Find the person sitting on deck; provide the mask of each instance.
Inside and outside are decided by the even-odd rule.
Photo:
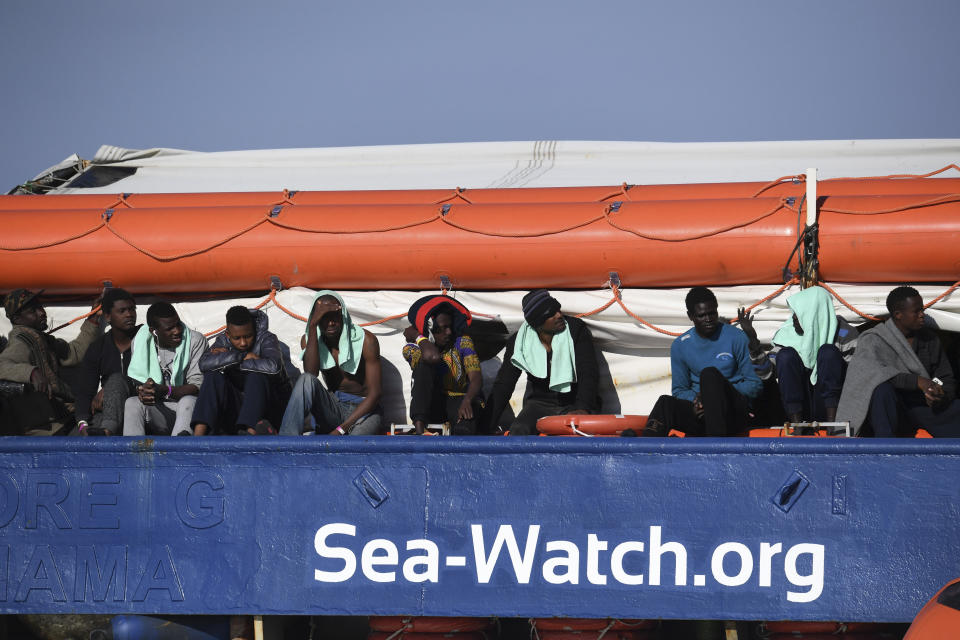
[[[214,434],[242,435],[268,434],[277,433],[274,424],[279,424],[290,393],[290,384],[285,369],[278,339],[268,328],[268,316],[260,310],[250,310],[243,306],[233,306],[226,312],[226,328],[201,358],[198,366],[203,373],[203,383],[193,412],[192,423],[194,435],[206,435],[211,428]]]
[[[90,315],[82,324],[79,335],[69,343],[44,333],[48,325],[46,312],[39,298],[43,291],[33,292],[26,289],[14,289],[5,299],[5,312],[13,326],[9,334],[9,342],[0,354],[0,379],[32,385],[32,391],[21,396],[10,397],[4,404],[4,413],[0,418],[0,433],[7,435],[57,435],[68,432],[74,423],[73,406],[75,398],[73,391],[60,375],[60,368],[79,364],[88,348],[99,334],[99,313]]]
[[[717,300],[712,291],[704,287],[694,287],[688,293],[685,300],[688,317],[695,326],[674,340],[671,347],[672,395],[661,396],[651,411],[643,436],[663,436],[673,429],[695,436],[727,436],[746,430],[750,411],[750,400],[759,396],[763,386],[756,374],[750,356],[747,336],[743,331],[719,320]]]
[[[813,286],[796,293],[786,300],[793,315],[782,324],[774,336],[769,352],[760,348],[750,317],[741,310],[738,314],[742,329],[749,338],[750,351],[758,378],[766,380],[776,374],[781,404],[787,420],[794,423],[808,421],[834,421],[848,363],[853,356],[857,343],[858,331],[835,312],[831,295],[823,287]]]
[[[474,435],[477,431],[477,423],[483,404],[479,396],[482,389],[482,380],[480,363],[471,337],[463,334],[471,324],[472,316],[465,306],[450,297],[442,295],[430,295],[417,300],[410,308],[408,318],[411,324],[403,333],[407,342],[401,353],[412,369],[412,384],[410,414],[417,434],[422,434],[428,422],[449,422],[452,435]],[[429,333],[433,336],[433,342],[425,336]]]
[[[138,330],[135,298],[124,289],[112,288],[103,295],[101,310],[111,329],[95,339],[85,354],[79,371],[76,394],[77,435],[112,435],[122,433],[124,403],[131,393],[126,376],[131,359],[133,339]]]
[[[280,435],[299,435],[304,432],[305,418],[312,415],[314,422],[312,433],[338,435],[374,435],[380,432],[382,417],[379,402],[382,393],[380,352],[378,340],[373,334],[354,324],[340,296],[331,290],[317,292],[309,317],[305,337],[301,342],[304,347],[303,358],[304,372],[296,382],[284,415],[280,431]],[[322,370],[326,390],[321,385],[318,376]]]
[[[134,338],[128,376],[134,381],[132,395],[125,401],[123,432],[126,436],[159,435],[191,435],[191,418],[203,378],[198,362],[208,346],[205,337],[200,333],[185,326],[173,306],[166,302],[157,302],[148,308],[146,326],[142,326]]]
[[[508,338],[504,358],[493,385],[488,403],[490,407],[488,432],[495,432],[501,416],[507,406],[522,372],[527,372],[527,385],[522,409],[510,426],[510,435],[537,435],[536,423],[541,417],[564,414],[591,414],[599,412],[600,402],[598,391],[598,364],[591,333],[584,320],[561,314],[561,304],[544,289],[537,289],[526,294],[521,301],[525,321],[516,332]]]
[[[955,398],[956,384],[952,369],[937,334],[925,325],[923,301],[917,289],[901,285],[889,293],[886,302],[890,317],[883,323],[861,334],[856,352],[850,364],[837,411],[837,419],[850,422],[851,430],[858,435],[865,422],[869,424],[875,437],[913,436],[920,426],[935,437],[960,437],[960,402]]]

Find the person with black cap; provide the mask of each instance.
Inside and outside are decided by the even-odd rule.
[[[480,363],[471,337],[465,334],[472,321],[472,316],[465,306],[449,296],[441,295],[430,295],[419,299],[409,308],[408,319],[411,324],[403,333],[407,342],[402,352],[412,370],[412,383],[410,413],[417,434],[422,434],[428,422],[450,422],[452,435],[474,435],[477,431],[477,421],[483,405],[480,395],[482,384]],[[427,338],[427,334],[432,335],[432,341]]]
[[[521,301],[525,321],[517,332],[509,337],[502,365],[498,373],[489,398],[489,430],[495,431],[522,372],[527,372],[527,385],[522,409],[510,427],[510,435],[537,435],[536,423],[539,418],[552,415],[597,413],[600,408],[598,389],[598,365],[591,334],[586,324],[578,318],[561,314],[561,304],[544,289],[537,289],[526,294]]]
[[[43,291],[32,292],[26,289],[16,289],[6,296],[4,308],[13,326],[9,336],[9,344],[0,354],[0,379],[32,384],[32,392],[9,400],[4,406],[4,414],[0,419],[0,432],[6,435],[56,435],[68,432],[74,422],[73,413],[74,392],[60,375],[61,367],[74,366],[80,363],[86,351],[99,333],[99,312],[91,315],[82,323],[79,335],[70,343],[47,334],[47,314],[39,298]]]

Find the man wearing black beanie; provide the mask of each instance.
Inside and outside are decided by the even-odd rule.
[[[522,308],[525,320],[518,331],[509,337],[503,361],[490,394],[489,432],[494,432],[515,388],[522,371],[527,373],[527,385],[522,410],[510,426],[510,435],[537,435],[536,423],[539,418],[552,415],[598,413],[600,406],[598,391],[598,365],[591,334],[586,324],[581,319],[561,314],[561,304],[544,289],[535,289],[522,298]]]

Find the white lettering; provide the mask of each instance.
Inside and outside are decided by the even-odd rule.
[[[761,543],[760,549],[759,572],[759,586],[764,587],[771,587],[772,561],[773,557],[782,551],[782,545],[779,543],[774,544],[766,543]]]
[[[673,553],[675,557],[675,586],[686,586],[686,549],[681,543],[673,542],[661,543],[661,526],[650,526],[649,556],[649,584],[655,586],[660,585],[661,565],[661,556],[666,553]]]
[[[500,525],[488,556],[485,552],[484,547],[482,525],[472,524],[471,529],[478,580],[482,584],[489,583],[502,547],[506,545],[517,581],[521,584],[528,584],[535,555],[536,544],[539,536],[540,525],[529,525],[524,554],[520,556],[519,548],[511,525]]]
[[[349,549],[341,547],[329,547],[326,543],[326,538],[331,535],[338,535],[356,536],[356,526],[343,523],[332,523],[323,526],[318,529],[315,535],[314,545],[316,553],[321,557],[339,559],[344,561],[344,569],[335,572],[315,570],[314,575],[316,581],[325,582],[344,582],[352,577],[356,569],[356,557]]]
[[[715,580],[725,586],[739,586],[744,584],[749,580],[753,570],[753,560],[752,555],[748,547],[741,543],[727,542],[720,545],[714,550],[711,561],[711,569]],[[728,576],[725,572],[723,565],[724,558],[730,553],[734,553],[740,556],[740,570],[735,576]]]
[[[605,585],[607,581],[606,576],[599,573],[599,551],[607,551],[608,543],[604,540],[599,540],[595,534],[588,534],[587,564],[586,571],[588,580],[591,584],[600,585]]]
[[[638,585],[643,584],[643,574],[630,574],[625,571],[623,567],[623,559],[626,554],[632,552],[643,552],[645,543],[637,541],[627,541],[616,546],[613,550],[611,556],[611,573],[618,582],[628,585]]]
[[[371,581],[384,583],[395,581],[395,572],[378,572],[375,567],[387,565],[396,566],[398,562],[398,550],[394,543],[385,539],[374,539],[367,543],[362,550],[361,561],[362,572]],[[386,552],[381,555],[376,552],[383,551]]]
[[[546,559],[542,571],[545,581],[551,584],[579,584],[579,564],[580,550],[574,542],[562,541],[547,541],[546,552],[562,551],[565,555]],[[557,573],[558,567],[567,569],[562,573]]]
[[[427,539],[407,540],[406,551],[420,550],[425,551],[425,555],[410,556],[403,564],[403,575],[406,580],[412,582],[423,582],[427,581],[436,583],[438,579],[439,561],[439,549],[435,543]],[[424,571],[419,572],[415,569],[420,566],[426,567]]]
[[[787,591],[787,601],[804,603],[816,600],[822,594],[824,578],[824,546],[819,544],[803,543],[792,546],[786,553],[784,570],[787,578],[793,586],[811,588],[806,592],[797,592]],[[810,554],[811,570],[809,575],[803,576],[798,573],[797,564],[798,557],[802,554]]]

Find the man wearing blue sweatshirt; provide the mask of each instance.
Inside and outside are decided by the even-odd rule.
[[[727,436],[746,430],[751,399],[759,396],[763,388],[751,362],[747,336],[743,331],[719,320],[716,296],[706,287],[693,287],[686,296],[687,315],[695,326],[675,340],[671,347],[672,395],[660,397],[651,412],[644,432],[645,436],[666,436],[672,428],[692,436]]]

